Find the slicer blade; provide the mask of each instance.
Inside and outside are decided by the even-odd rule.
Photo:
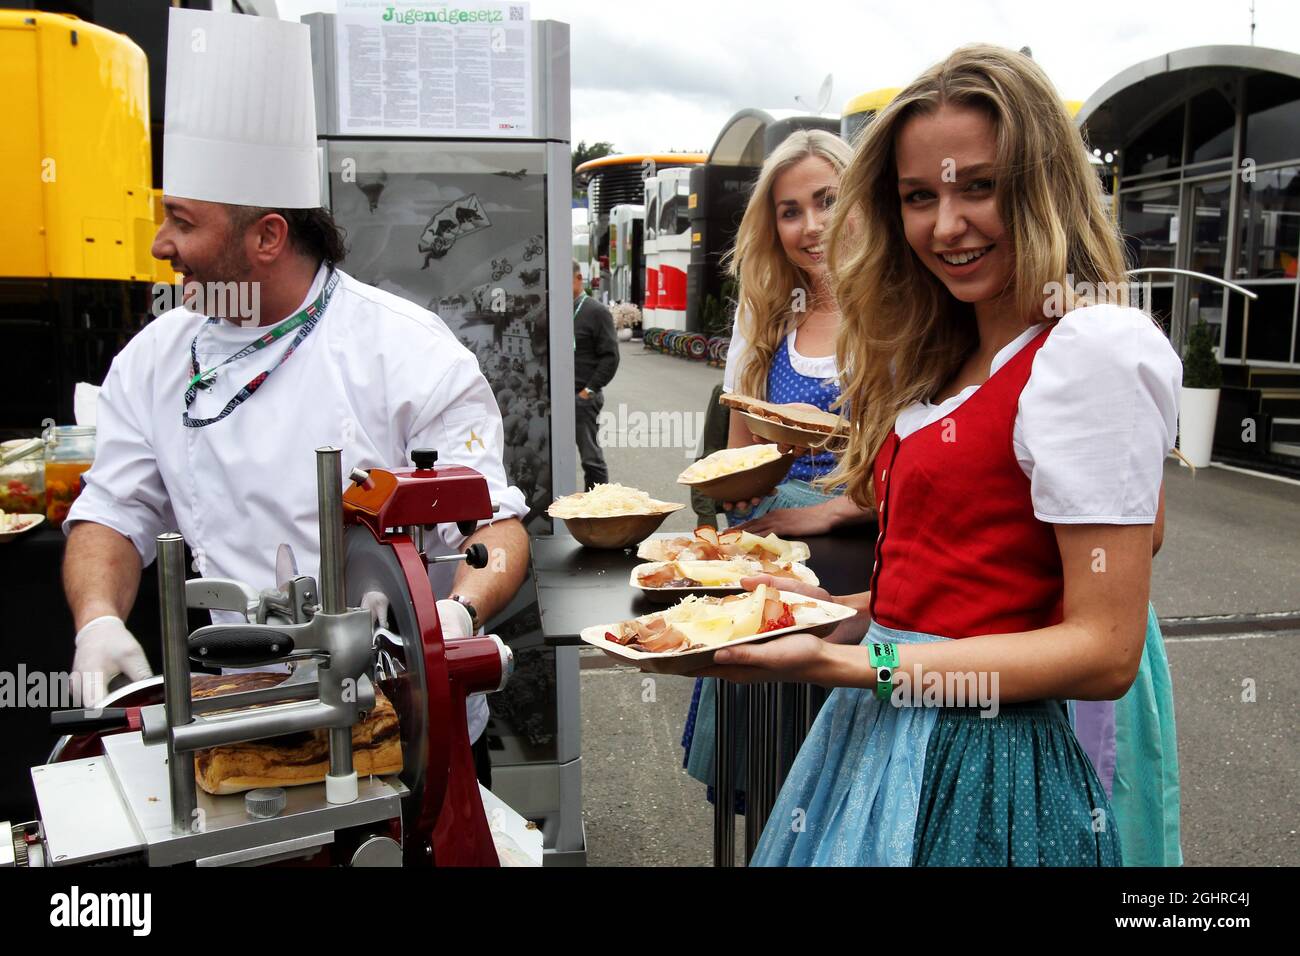
[[[291,546],[287,543],[282,543],[278,546],[276,558],[276,572],[277,590],[286,591],[291,580],[299,574],[297,561]]]
[[[423,796],[428,748],[428,693],[419,624],[402,568],[392,548],[378,542],[367,527],[352,524],[344,530],[346,600],[349,607],[361,607],[361,596],[370,591],[382,592],[390,602],[387,626],[380,633],[384,636],[377,646],[376,667],[372,677],[392,703],[397,713],[403,747],[403,769],[400,778],[411,793],[412,806],[418,807]]]

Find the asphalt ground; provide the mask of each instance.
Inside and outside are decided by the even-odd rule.
[[[1172,459],[1165,466],[1166,532],[1163,546],[1153,565],[1152,601],[1161,617],[1170,617],[1300,611],[1300,484],[1243,474],[1213,467],[1196,470],[1196,474]]]
[[[1214,468],[1191,472],[1171,459],[1165,470],[1167,522],[1165,543],[1153,566],[1152,600],[1162,619],[1229,615],[1248,619],[1181,628],[1165,637],[1175,696],[1182,792],[1182,843],[1186,865],[1300,865],[1300,745],[1296,741],[1300,630],[1250,622],[1249,615],[1300,610],[1300,486]],[[680,738],[692,688],[691,680],[605,666],[605,655],[584,653],[581,682],[584,805],[590,865],[709,865],[712,861],[712,811],[701,785],[684,774]],[[620,372],[606,390],[606,458],[612,478],[664,499],[688,502],[675,477],[693,459],[704,408],[722,370],[644,350],[639,342],[622,343]],[[670,517],[663,530],[688,530],[696,523],[689,507]]]

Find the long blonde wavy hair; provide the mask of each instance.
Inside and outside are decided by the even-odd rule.
[[[874,506],[872,464],[902,408],[932,397],[955,373],[979,342],[973,306],[958,301],[912,251],[904,234],[895,155],[896,138],[906,122],[946,105],[979,109],[989,116],[996,131],[995,193],[1001,218],[1012,241],[1014,270],[1005,293],[1029,326],[1044,319],[1048,289],[1059,289],[1067,310],[1073,306],[1072,285],[1105,283],[1123,296],[1126,283],[1122,245],[1082,139],[1047,76],[1028,56],[993,46],[976,45],[960,48],[912,82],[867,127],[844,174],[828,237],[828,264],[842,317],[837,338],[837,360],[842,380],[841,409],[854,426],[836,468],[817,483],[826,487],[847,484],[847,492],[858,505]]]
[[[773,188],[780,174],[808,157],[824,159],[841,177],[852,155],[850,146],[837,136],[823,130],[799,130],[789,135],[764,162],[737,233],[735,244],[726,257],[727,272],[739,281],[737,319],[748,345],[745,362],[739,370],[737,386],[741,394],[765,400],[768,376],[775,355],[788,329],[795,289],[804,289],[810,298],[813,290],[812,277],[790,261],[780,242],[774,208]]]

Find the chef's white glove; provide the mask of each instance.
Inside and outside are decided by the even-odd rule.
[[[473,622],[468,610],[461,603],[448,599],[441,599],[436,604],[444,641],[453,641],[470,637],[474,634]],[[485,729],[490,716],[486,699],[483,694],[473,694],[466,698],[467,717],[471,743],[476,742]],[[362,595],[360,605],[371,610],[373,620],[380,626],[386,627],[390,602],[382,592],[372,591]]]
[[[120,674],[124,674],[133,682],[145,679],[153,673],[142,647],[129,631],[122,620],[115,616],[102,616],[87,623],[77,634],[73,670],[82,690],[82,705],[86,708],[95,708],[107,695],[109,683]]]
[[[462,639],[473,636],[474,632],[472,619],[467,608],[459,602],[449,599],[442,599],[437,601],[437,608],[444,641]]]
[[[453,640],[466,638],[474,635],[472,619],[467,609],[457,601],[442,598],[436,604],[444,640]],[[359,604],[372,612],[372,621],[378,626],[387,627],[390,604],[389,600],[382,592],[370,591],[361,596]]]

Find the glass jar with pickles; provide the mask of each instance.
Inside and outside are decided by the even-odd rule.
[[[95,428],[83,426],[51,426],[45,430],[45,469],[46,515],[48,521],[55,526],[61,525],[81,489],[81,476],[93,463],[95,447]]]

